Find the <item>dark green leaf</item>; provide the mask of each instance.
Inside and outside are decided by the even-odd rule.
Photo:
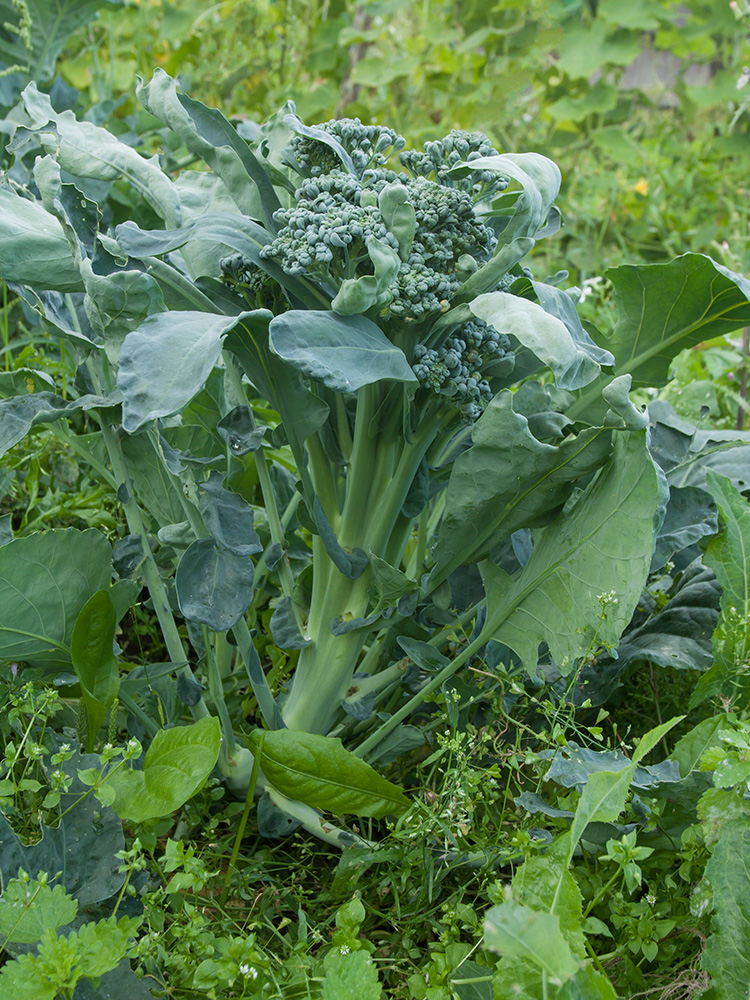
[[[219,548],[212,539],[197,539],[183,554],[176,570],[175,584],[180,610],[186,619],[204,624],[213,630],[223,632],[233,627],[242,617],[252,601],[254,569],[249,557],[237,555],[225,548]]]
[[[208,480],[199,486],[198,492],[200,508],[207,528],[217,545],[226,549],[239,556],[247,556],[260,552],[263,548],[254,529],[253,520],[253,510],[239,494],[223,489],[223,476],[214,471],[210,475]]]
[[[302,649],[311,644],[312,640],[302,634],[295,615],[293,603],[290,597],[282,597],[277,603],[270,620],[269,625],[274,643],[282,649]]]
[[[94,593],[108,586],[111,573],[111,548],[103,534],[96,530],[57,529],[13,540],[0,548],[0,658],[21,660],[50,669],[70,668],[70,645],[74,624],[80,611]]]
[[[304,310],[291,310],[276,317],[270,322],[269,335],[272,349],[281,357],[308,377],[321,381],[327,388],[342,392],[354,392],[364,385],[388,379],[404,382],[416,382],[417,380],[402,351],[391,343],[376,324],[362,316],[342,316],[330,311]]]
[[[182,409],[202,388],[221,353],[223,337],[242,319],[252,314],[244,313],[234,317],[187,311],[172,311],[150,316],[135,330],[127,335],[121,348],[118,385],[123,394],[123,427],[131,434],[150,420],[169,415]]]

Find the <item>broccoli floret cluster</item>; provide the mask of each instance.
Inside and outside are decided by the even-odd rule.
[[[450,177],[450,170],[461,162],[469,162],[483,157],[499,155],[488,138],[483,133],[453,130],[441,140],[425,142],[424,151],[408,150],[400,153],[399,160],[415,177],[433,178],[442,185],[457,187],[484,198],[505,189],[510,181],[490,171],[479,171],[466,178],[459,179]]]
[[[496,241],[495,233],[475,215],[471,196],[462,189],[447,187],[421,177],[413,178],[382,168],[368,169],[359,177],[339,169],[304,180],[297,192],[294,207],[277,211],[273,218],[282,226],[273,242],[261,251],[262,258],[277,260],[288,274],[309,276],[334,290],[344,280],[374,273],[372,262],[367,252],[367,241],[373,238],[400,253],[399,241],[388,229],[378,204],[378,197],[389,184],[398,183],[405,187],[417,222],[414,237],[389,289],[392,299],[389,308],[391,315],[416,321],[442,310],[463,281],[458,260],[469,255],[478,265],[491,257]]]
[[[383,166],[393,151],[402,150],[405,145],[405,139],[389,127],[373,125],[363,125],[360,119],[343,118],[339,120],[334,119],[316,126],[338,140],[351,158],[356,172],[360,176],[368,169]],[[336,151],[319,140],[298,134],[291,139],[290,149],[298,164],[303,176],[316,177],[341,168],[342,162]]]
[[[341,280],[354,276],[360,263],[370,266],[366,248],[367,240],[374,237],[398,250],[398,241],[388,231],[375,202],[370,204],[362,195],[364,189],[361,180],[337,168],[331,172],[305,181],[296,193],[296,203],[292,208],[278,210],[273,217],[282,227],[274,241],[259,252],[264,259],[277,259],[284,270],[291,275],[306,275],[324,281],[332,277]]]
[[[414,352],[412,368],[423,387],[450,398],[455,404],[464,420],[471,423],[478,418],[494,394],[486,375],[495,374],[508,374],[513,370],[514,358],[509,338],[498,333],[493,327],[481,320],[473,320],[465,324],[438,349],[429,348],[421,344],[417,345]]]
[[[221,260],[220,264],[222,281],[243,296],[252,308],[268,308],[275,311],[279,308],[288,309],[288,301],[280,285],[258,265],[241,254],[235,254]]]

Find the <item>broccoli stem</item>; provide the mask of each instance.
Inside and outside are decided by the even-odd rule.
[[[372,633],[380,627],[377,623],[337,636],[331,635],[330,622],[338,616],[354,619],[365,617],[368,610],[371,573],[368,568],[357,580],[348,579],[334,566],[319,537],[313,537],[313,587],[307,634],[312,640],[311,645],[301,650],[290,693],[283,711],[284,722],[289,728],[325,733],[333,723],[340,704],[352,684],[352,675],[362,650]],[[413,520],[402,516],[401,509],[422,460],[449,414],[440,409],[425,416],[408,444],[370,436],[378,399],[374,386],[366,386],[360,392],[354,431],[353,452],[339,534],[340,544],[345,547],[358,547],[382,557],[388,552],[392,537],[400,555],[411,531]]]

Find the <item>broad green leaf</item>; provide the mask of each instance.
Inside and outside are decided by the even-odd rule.
[[[9,25],[18,24],[20,10],[11,2],[3,0],[0,4],[0,22],[4,27],[0,40],[0,58],[6,66],[17,65],[26,66],[26,78],[41,81],[49,80],[54,74],[56,62],[67,40],[76,30],[89,21],[103,8],[107,11],[113,12],[122,6],[122,0],[25,0],[30,19],[30,51],[20,37],[13,38],[9,32]]]
[[[512,883],[513,898],[516,902],[536,911],[544,911],[554,914],[560,920],[560,930],[575,957],[583,959],[586,953],[584,936],[582,930],[582,895],[574,878],[567,869],[567,855],[554,844],[546,855],[528,858],[515,873]]]
[[[158,732],[146,753],[141,771],[124,767],[111,776],[106,783],[115,789],[116,797],[112,807],[120,818],[137,822],[167,816],[180,807],[198,791],[208,777],[218,758],[221,737],[219,721],[214,717],[207,716],[192,724]]]
[[[269,324],[272,317],[270,313],[263,314],[259,311],[253,317],[252,323],[247,320],[238,324],[226,337],[225,346],[237,358],[249,379],[258,391],[280,415],[284,428],[301,453],[302,443],[325,423],[329,410],[326,403],[307,389],[298,370],[285,362],[269,348]]]
[[[3,280],[31,286],[37,291],[52,290],[65,293],[82,290],[83,283],[68,242],[59,221],[38,202],[24,198],[7,187],[0,186],[0,276]]]
[[[223,487],[223,477],[214,470],[206,481],[198,487],[199,506],[207,529],[216,543],[218,547],[226,549],[238,556],[249,556],[262,551],[263,547],[255,531],[253,522],[254,517],[252,508],[240,495]]]
[[[575,974],[580,964],[576,959],[561,929],[559,917],[553,913],[534,910],[513,901],[508,901],[490,909],[485,916],[484,933],[484,947],[503,956],[523,960],[547,975],[554,985],[560,985]]]
[[[624,769],[617,771],[602,771],[592,774],[585,787],[579,801],[569,835],[568,863],[577,844],[589,823],[596,822],[615,822],[624,808],[627,794],[638,764],[683,717],[676,717],[651,730],[644,735],[634,752],[629,765]]]
[[[747,620],[750,616],[750,505],[727,478],[709,470],[706,479],[706,487],[719,508],[725,525],[724,530],[709,543],[704,560],[713,571],[722,587],[722,610],[735,609],[741,618]]]
[[[608,270],[605,275],[612,281],[619,318],[612,337],[604,344],[615,356],[615,375],[631,373],[634,386],[658,387],[666,384],[673,358],[681,351],[702,341],[725,335],[750,324],[750,281],[702,254],[687,253],[665,264],[624,265]],[[588,419],[602,386],[596,383],[584,391],[568,413]]]
[[[13,878],[7,884],[0,900],[0,941],[5,940],[16,943],[28,943],[39,941],[46,931],[53,932],[73,921],[78,909],[78,903],[68,894],[62,885],[49,886],[34,879],[26,882]]]
[[[495,291],[482,294],[469,303],[470,310],[477,318],[482,319],[502,334],[514,337],[553,371],[557,385],[564,389],[577,389],[588,384],[599,376],[601,369],[585,345],[574,340],[566,324],[560,319],[550,314],[537,303],[506,292]]]
[[[268,177],[246,142],[219,111],[177,93],[176,82],[158,67],[147,85],[140,80],[135,93],[145,109],[162,121],[180,138],[191,151],[201,157],[225,183],[228,190],[241,212],[265,223],[275,232],[272,214],[281,205]]]
[[[514,395],[506,390],[496,395],[472,429],[472,446],[457,458],[452,468],[446,498],[445,510],[436,541],[430,585],[437,586],[462,564],[483,558],[504,537],[523,527],[535,527],[545,524],[565,503],[577,480],[588,477],[606,461],[611,451],[611,429],[588,428],[576,437],[570,436],[558,445],[539,442],[531,431],[527,417],[513,410]]]
[[[204,624],[215,631],[224,632],[238,623],[249,606],[253,595],[254,567],[249,557],[219,546],[211,539],[197,539],[184,552],[178,565],[175,577],[175,588],[181,612],[188,620]]]
[[[709,996],[718,1000],[731,1000],[745,996],[750,988],[750,817],[746,816],[724,824],[718,842],[706,867],[706,875],[713,888],[714,908],[711,927],[700,966],[711,974],[712,986]]]
[[[153,277],[141,271],[133,270],[118,271],[108,275],[95,275],[89,259],[81,262],[81,273],[85,284],[86,292],[84,303],[86,312],[93,329],[104,339],[108,356],[112,362],[116,363],[120,348],[126,335],[136,328],[150,315],[164,312],[166,307],[161,289]]]
[[[185,513],[179,494],[163,462],[158,455],[150,438],[145,432],[133,436],[123,435],[120,442],[134,489],[139,501],[149,512],[160,526],[178,523],[184,519]]]
[[[80,531],[71,528],[53,530],[13,540],[0,548],[0,657],[7,660],[23,660],[33,665],[55,670],[70,668],[70,645],[75,619],[93,593],[108,586],[111,574],[111,548],[103,534],[95,529]]]
[[[345,813],[381,818],[387,815],[400,815],[409,808],[409,801],[400,788],[385,779],[366,763],[345,750],[339,739],[284,729],[265,733],[255,732],[250,735],[252,753],[260,754],[260,766],[267,780],[285,796],[298,800],[310,806],[340,815]]]
[[[107,130],[87,121],[78,121],[72,111],[56,112],[48,96],[39,92],[35,84],[30,83],[23,92],[24,105],[45,151],[53,156],[62,169],[77,177],[85,177],[105,181],[113,181],[123,178],[131,184],[162,219],[170,226],[178,226],[180,219],[180,207],[179,196],[172,181],[162,170],[156,156],[150,159],[144,157],[133,148],[120,141]]]
[[[404,382],[417,382],[416,378],[402,351],[391,343],[377,325],[363,316],[342,316],[330,311],[306,310],[290,310],[274,318],[269,325],[269,338],[272,349],[282,358],[310,378],[321,381],[327,388],[342,392],[354,392],[364,385],[388,379]]]
[[[102,589],[93,594],[78,614],[71,638],[71,658],[74,670],[81,684],[86,714],[86,751],[91,752],[94,748],[97,733],[118,693],[120,681],[118,663],[113,651],[113,647],[117,618],[115,608],[108,590]]]
[[[585,655],[592,645],[615,644],[630,620],[645,582],[651,559],[654,515],[659,498],[656,473],[645,444],[645,431],[618,433],[612,458],[570,509],[560,515],[550,526],[535,532],[535,541],[530,558],[517,578],[512,580],[501,568],[487,560],[481,564],[487,595],[487,617],[483,632],[487,639],[496,638],[514,649],[531,670],[535,669],[539,643],[547,642],[556,665],[564,674],[573,670],[575,660]],[[602,596],[613,592],[618,602],[604,605]]]
[[[560,189],[561,173],[556,164],[545,156],[535,153],[510,153],[493,156],[480,157],[452,169],[450,173],[457,176],[465,176],[475,170],[496,172],[499,176],[511,178],[521,185],[523,192],[516,202],[510,219],[501,236],[501,243],[510,243],[518,237],[534,238],[537,233],[545,224]]]
[[[118,385],[123,394],[123,428],[131,434],[151,420],[178,412],[200,391],[220,356],[224,336],[241,320],[253,315],[247,312],[235,317],[188,311],[169,311],[150,316],[143,321],[138,328],[126,336],[121,349]]]

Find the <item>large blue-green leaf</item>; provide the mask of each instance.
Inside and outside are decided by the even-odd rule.
[[[199,503],[206,527],[217,544],[239,556],[248,556],[262,551],[263,547],[255,531],[253,521],[253,510],[240,495],[224,488],[222,476],[214,470],[207,481],[199,486]]]
[[[471,448],[460,455],[453,465],[446,498],[445,510],[438,534],[434,552],[435,563],[429,586],[437,586],[462,564],[482,559],[502,538],[523,527],[537,527],[546,523],[563,505],[579,479],[589,476],[606,461],[611,451],[611,429],[590,428],[555,445],[541,442],[531,432],[528,418],[513,409],[514,394],[506,390],[496,396],[473,427]]]
[[[569,674],[576,660],[586,654],[592,646],[616,644],[637,605],[650,566],[653,542],[653,520],[659,498],[656,471],[645,445],[645,430],[617,434],[613,456],[577,501],[548,527],[535,531],[534,548],[520,575],[512,580],[500,567],[486,560],[481,566],[487,592],[487,617],[482,634],[499,639],[515,650],[530,670],[535,670],[539,644],[545,641],[559,670]],[[613,593],[618,603],[603,605],[603,596]]]
[[[253,593],[253,565],[248,556],[241,556],[225,548],[217,546],[212,539],[200,539],[193,542],[184,553],[177,568],[175,579],[175,586],[181,612],[187,619],[201,623],[216,631],[226,631],[236,625],[250,604]]]
[[[257,390],[278,412],[296,458],[299,462],[303,462],[303,444],[307,437],[319,430],[327,418],[329,409],[325,401],[306,388],[298,370],[282,360],[279,356],[271,351],[269,344],[269,330],[270,312],[259,312],[253,314],[253,322],[242,321],[227,335],[225,346],[239,361],[246,374]]]
[[[508,224],[501,234],[501,243],[508,243],[519,237],[534,237],[544,227],[559,191],[561,182],[561,172],[554,162],[541,154],[533,153],[510,153],[478,158],[451,170],[452,174],[461,176],[477,170],[495,172],[501,177],[513,178],[522,188],[523,192],[514,203]]]
[[[85,177],[105,181],[114,181],[122,178],[132,185],[161,218],[169,225],[178,225],[180,220],[180,207],[179,196],[172,181],[162,170],[156,157],[149,159],[116,138],[111,132],[88,121],[78,121],[72,111],[56,112],[48,96],[39,92],[32,82],[23,90],[24,105],[44,149],[53,156],[62,168],[75,177]]]
[[[126,335],[138,327],[148,316],[164,312],[166,307],[161,289],[155,279],[150,275],[137,270],[118,271],[108,275],[99,275],[94,272],[89,260],[83,260],[80,267],[86,290],[84,302],[86,313],[94,330],[105,340],[105,347],[110,360],[116,365],[120,347]]]
[[[343,392],[353,392],[365,385],[385,379],[407,382],[417,382],[416,378],[402,351],[389,341],[377,325],[363,316],[342,316],[330,311],[292,310],[274,318],[269,325],[269,337],[272,348],[278,355],[310,378],[321,381],[327,388]]]
[[[64,292],[80,291],[83,287],[83,283],[66,237],[58,220],[38,202],[23,197],[6,187],[0,185],[0,279],[31,286],[36,290],[50,290]]]
[[[51,669],[71,668],[70,645],[75,621],[82,608],[94,593],[108,586],[111,574],[111,548],[104,535],[94,529],[79,531],[71,528],[53,530],[16,539],[0,547],[0,658],[20,660]]]
[[[246,142],[224,116],[216,109],[212,109],[177,92],[175,81],[158,67],[148,85],[140,81],[136,91],[138,98],[147,110],[166,124],[185,144],[191,151],[201,157],[225,183],[228,190],[241,212],[265,223],[271,231],[277,231],[272,215],[281,205],[268,176]]]
[[[581,340],[575,340],[565,322],[543,309],[540,304],[503,291],[483,293],[468,304],[472,313],[496,329],[499,333],[514,337],[554,372],[556,384],[561,388],[571,390],[580,388],[590,383],[598,377],[601,371],[600,364],[593,356],[589,345]]]
[[[606,272],[614,287],[618,321],[611,338],[606,341],[606,347],[615,355],[615,375],[631,373],[634,386],[659,387],[667,382],[672,360],[679,352],[702,341],[727,334],[750,323],[750,281],[702,254],[687,253],[665,264],[622,265]],[[596,403],[601,388],[596,383],[585,391],[569,412],[587,418],[589,408]]]
[[[150,316],[135,330],[126,336],[121,349],[118,385],[123,394],[123,428],[132,433],[151,420],[178,412],[200,391],[220,356],[223,338],[239,321],[258,314],[245,312],[235,317],[189,311],[171,311]]]

